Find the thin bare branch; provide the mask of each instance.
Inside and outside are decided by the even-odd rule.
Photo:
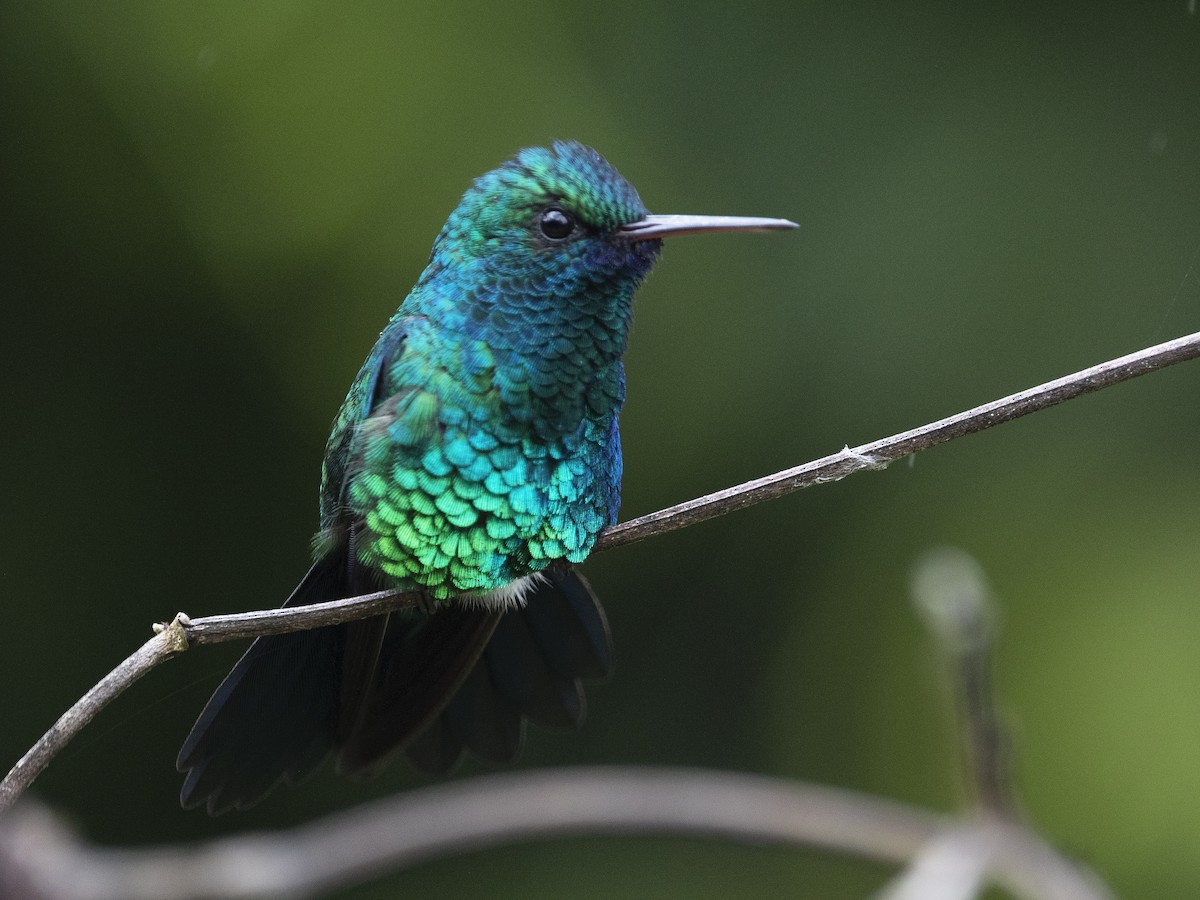
[[[906,863],[951,830],[986,831],[990,870],[998,883],[1027,900],[1110,900],[1111,895],[1086,868],[1067,861],[1033,834],[999,821],[959,824],[925,811],[847,791],[746,774],[702,770],[642,768],[581,768],[498,775],[426,788],[376,802],[280,833],[244,835],[203,844],[133,850],[112,850],[88,846],[46,819],[45,810],[34,810],[27,818],[42,833],[22,840],[3,831],[20,832],[22,813],[0,821],[0,847],[21,847],[20,857],[0,862],[34,875],[47,896],[68,900],[191,900],[195,898],[246,898],[309,897],[433,859],[533,839],[589,834],[644,834],[683,835],[818,849],[884,862]]]
[[[895,460],[959,437],[965,436],[1159,369],[1200,356],[1200,331],[1075,373],[918,428],[841,452],[624,522],[606,530],[598,540],[595,551],[611,549],[708,520],[821,483],[838,480],[859,471],[882,468]],[[341,623],[415,605],[416,595],[387,590],[328,603],[183,620],[189,644],[207,644]]]
[[[880,468],[909,454],[961,437],[1200,355],[1200,331],[1084,370],[930,424],[745,483],[614,526],[601,535],[594,550],[606,550],[692,525],[826,481],[838,480],[863,469]],[[138,658],[152,666],[193,644],[212,643],[335,624],[413,605],[416,597],[392,590],[316,605],[192,619],[181,614],[176,620],[184,636],[160,657],[132,657],[123,666]],[[64,743],[100,710],[111,696],[96,706],[91,690],[38,743],[0,783],[0,812],[9,807]],[[119,667],[93,691],[118,676]],[[141,668],[129,684],[147,670]],[[59,731],[65,720],[70,727]]]
[[[180,616],[189,646],[212,644],[251,638],[266,634],[274,634],[339,624],[414,606],[419,598],[419,593],[385,590],[350,598],[301,606],[192,618]]]
[[[186,649],[182,633],[176,622],[159,629],[157,634],[108,674],[68,710],[18,762],[0,783],[0,814],[8,809],[58,752],[100,711],[141,677],[159,664]]]
[[[990,428],[1074,398],[1200,356],[1200,331],[1100,364],[921,427],[840,452],[812,462],[756,479],[625,522],[607,530],[599,539],[596,550],[609,549],[708,520],[824,482],[838,480],[864,469],[881,468],[913,453]]]

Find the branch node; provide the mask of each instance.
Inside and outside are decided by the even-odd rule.
[[[887,468],[889,461],[857,450],[845,445],[839,455],[845,459],[858,463],[862,468],[880,470]]]
[[[161,634],[166,633],[167,652],[172,655],[186,651],[190,646],[187,629],[192,624],[190,619],[185,613],[181,612],[168,624],[162,623],[156,623],[154,627],[155,632]]]

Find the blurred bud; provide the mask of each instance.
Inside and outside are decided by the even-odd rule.
[[[984,572],[975,559],[963,550],[953,547],[939,547],[928,551],[918,558],[911,575],[910,588],[917,611],[945,649],[955,657],[983,650],[991,641],[994,622],[994,614]]]

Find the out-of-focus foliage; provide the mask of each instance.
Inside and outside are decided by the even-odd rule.
[[[135,3],[6,3],[0,12],[0,294],[4,308],[0,662],[3,760],[13,761],[69,703],[143,639],[155,619],[276,605],[304,570],[325,429],[359,362],[421,268],[434,234],[469,180],[521,146],[569,136],[596,145],[636,185],[653,211],[783,215],[803,223],[798,234],[678,239],[639,296],[625,425],[627,517],[895,431],[1200,326],[1200,17],[1182,0],[1154,4],[460,3]],[[591,692],[590,721],[581,733],[532,732],[523,764],[626,762],[723,766],[823,781],[949,810],[963,803],[945,696],[904,586],[915,556],[949,540],[977,556],[1004,607],[997,683],[1014,732],[1018,786],[1030,817],[1129,896],[1186,897],[1200,880],[1200,369],[1191,363],[868,474],[592,560],[587,569],[608,605],[619,656],[615,678]],[[105,843],[139,844],[290,824],[421,781],[399,765],[366,787],[322,775],[246,814],[214,821],[176,807],[175,750],[238,648],[198,651],[155,673],[103,715],[38,781],[37,792]],[[505,897],[861,897],[887,876],[875,866],[780,851],[596,839],[505,849],[428,866],[344,896]]]

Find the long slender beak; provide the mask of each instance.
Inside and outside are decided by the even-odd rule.
[[[756,232],[794,229],[800,226],[786,219],[752,217],[686,215],[647,215],[640,219],[622,226],[616,233],[633,241],[662,238],[667,236],[717,232],[732,232],[737,231]]]

